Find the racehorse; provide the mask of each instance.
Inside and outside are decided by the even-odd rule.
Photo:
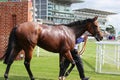
[[[61,70],[62,65],[61,65],[63,58],[67,58],[74,66],[75,64],[75,63],[71,55],[70,51],[74,49],[75,41],[78,37],[79,37],[86,31],[87,31],[93,35],[96,39],[98,41],[102,40],[103,38],[102,34],[101,33],[97,23],[97,18],[99,17],[95,17],[93,18],[80,21],[81,20],[77,21],[64,25],[58,25],[50,26],[42,24],[40,24],[33,22],[25,22],[20,24],[15,27],[13,27],[12,31],[10,33],[8,45],[6,51],[6,52],[2,58],[4,58],[4,63],[7,64],[6,70],[4,76],[5,80],[8,80],[8,75],[11,65],[18,54],[21,50],[24,50],[25,54],[25,57],[24,64],[27,71],[31,80],[35,80],[35,78],[33,76],[32,72],[30,68],[30,62],[32,57],[32,53],[35,46],[37,45],[42,48],[49,51],[56,53],[59,53],[60,67]]]

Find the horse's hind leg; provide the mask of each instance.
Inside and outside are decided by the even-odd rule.
[[[16,57],[20,51],[22,49],[18,48],[13,48],[11,52],[7,63],[7,67],[4,75],[5,80],[8,80],[8,75],[11,65]]]
[[[35,80],[31,71],[30,67],[30,63],[32,56],[33,48],[31,47],[32,48],[25,49],[25,59],[24,64],[27,71],[31,80]]]
[[[10,68],[11,64],[7,64],[7,66],[4,76],[5,80],[8,80],[8,75]]]

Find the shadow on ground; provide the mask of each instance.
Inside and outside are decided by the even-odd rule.
[[[94,65],[92,65],[89,63],[84,59],[82,59],[86,65],[92,69],[94,72],[95,70],[95,69]]]
[[[30,80],[29,77],[25,76],[11,76],[10,75],[9,80]],[[41,78],[35,78],[35,80],[53,80],[55,79],[51,79]],[[4,77],[0,77],[0,80],[5,80]]]

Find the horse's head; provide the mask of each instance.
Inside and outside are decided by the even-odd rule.
[[[97,16],[92,19],[88,19],[87,22],[87,31],[93,35],[91,36],[94,36],[95,37],[97,41],[101,41],[103,38],[103,36],[100,29],[98,25],[97,19],[98,17]]]

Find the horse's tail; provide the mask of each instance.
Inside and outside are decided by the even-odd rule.
[[[4,59],[4,63],[7,64],[10,56],[11,54],[12,49],[13,49],[16,43],[16,35],[15,34],[17,27],[14,27],[10,33],[9,39],[8,43],[7,48],[4,55],[0,58],[1,60]]]

